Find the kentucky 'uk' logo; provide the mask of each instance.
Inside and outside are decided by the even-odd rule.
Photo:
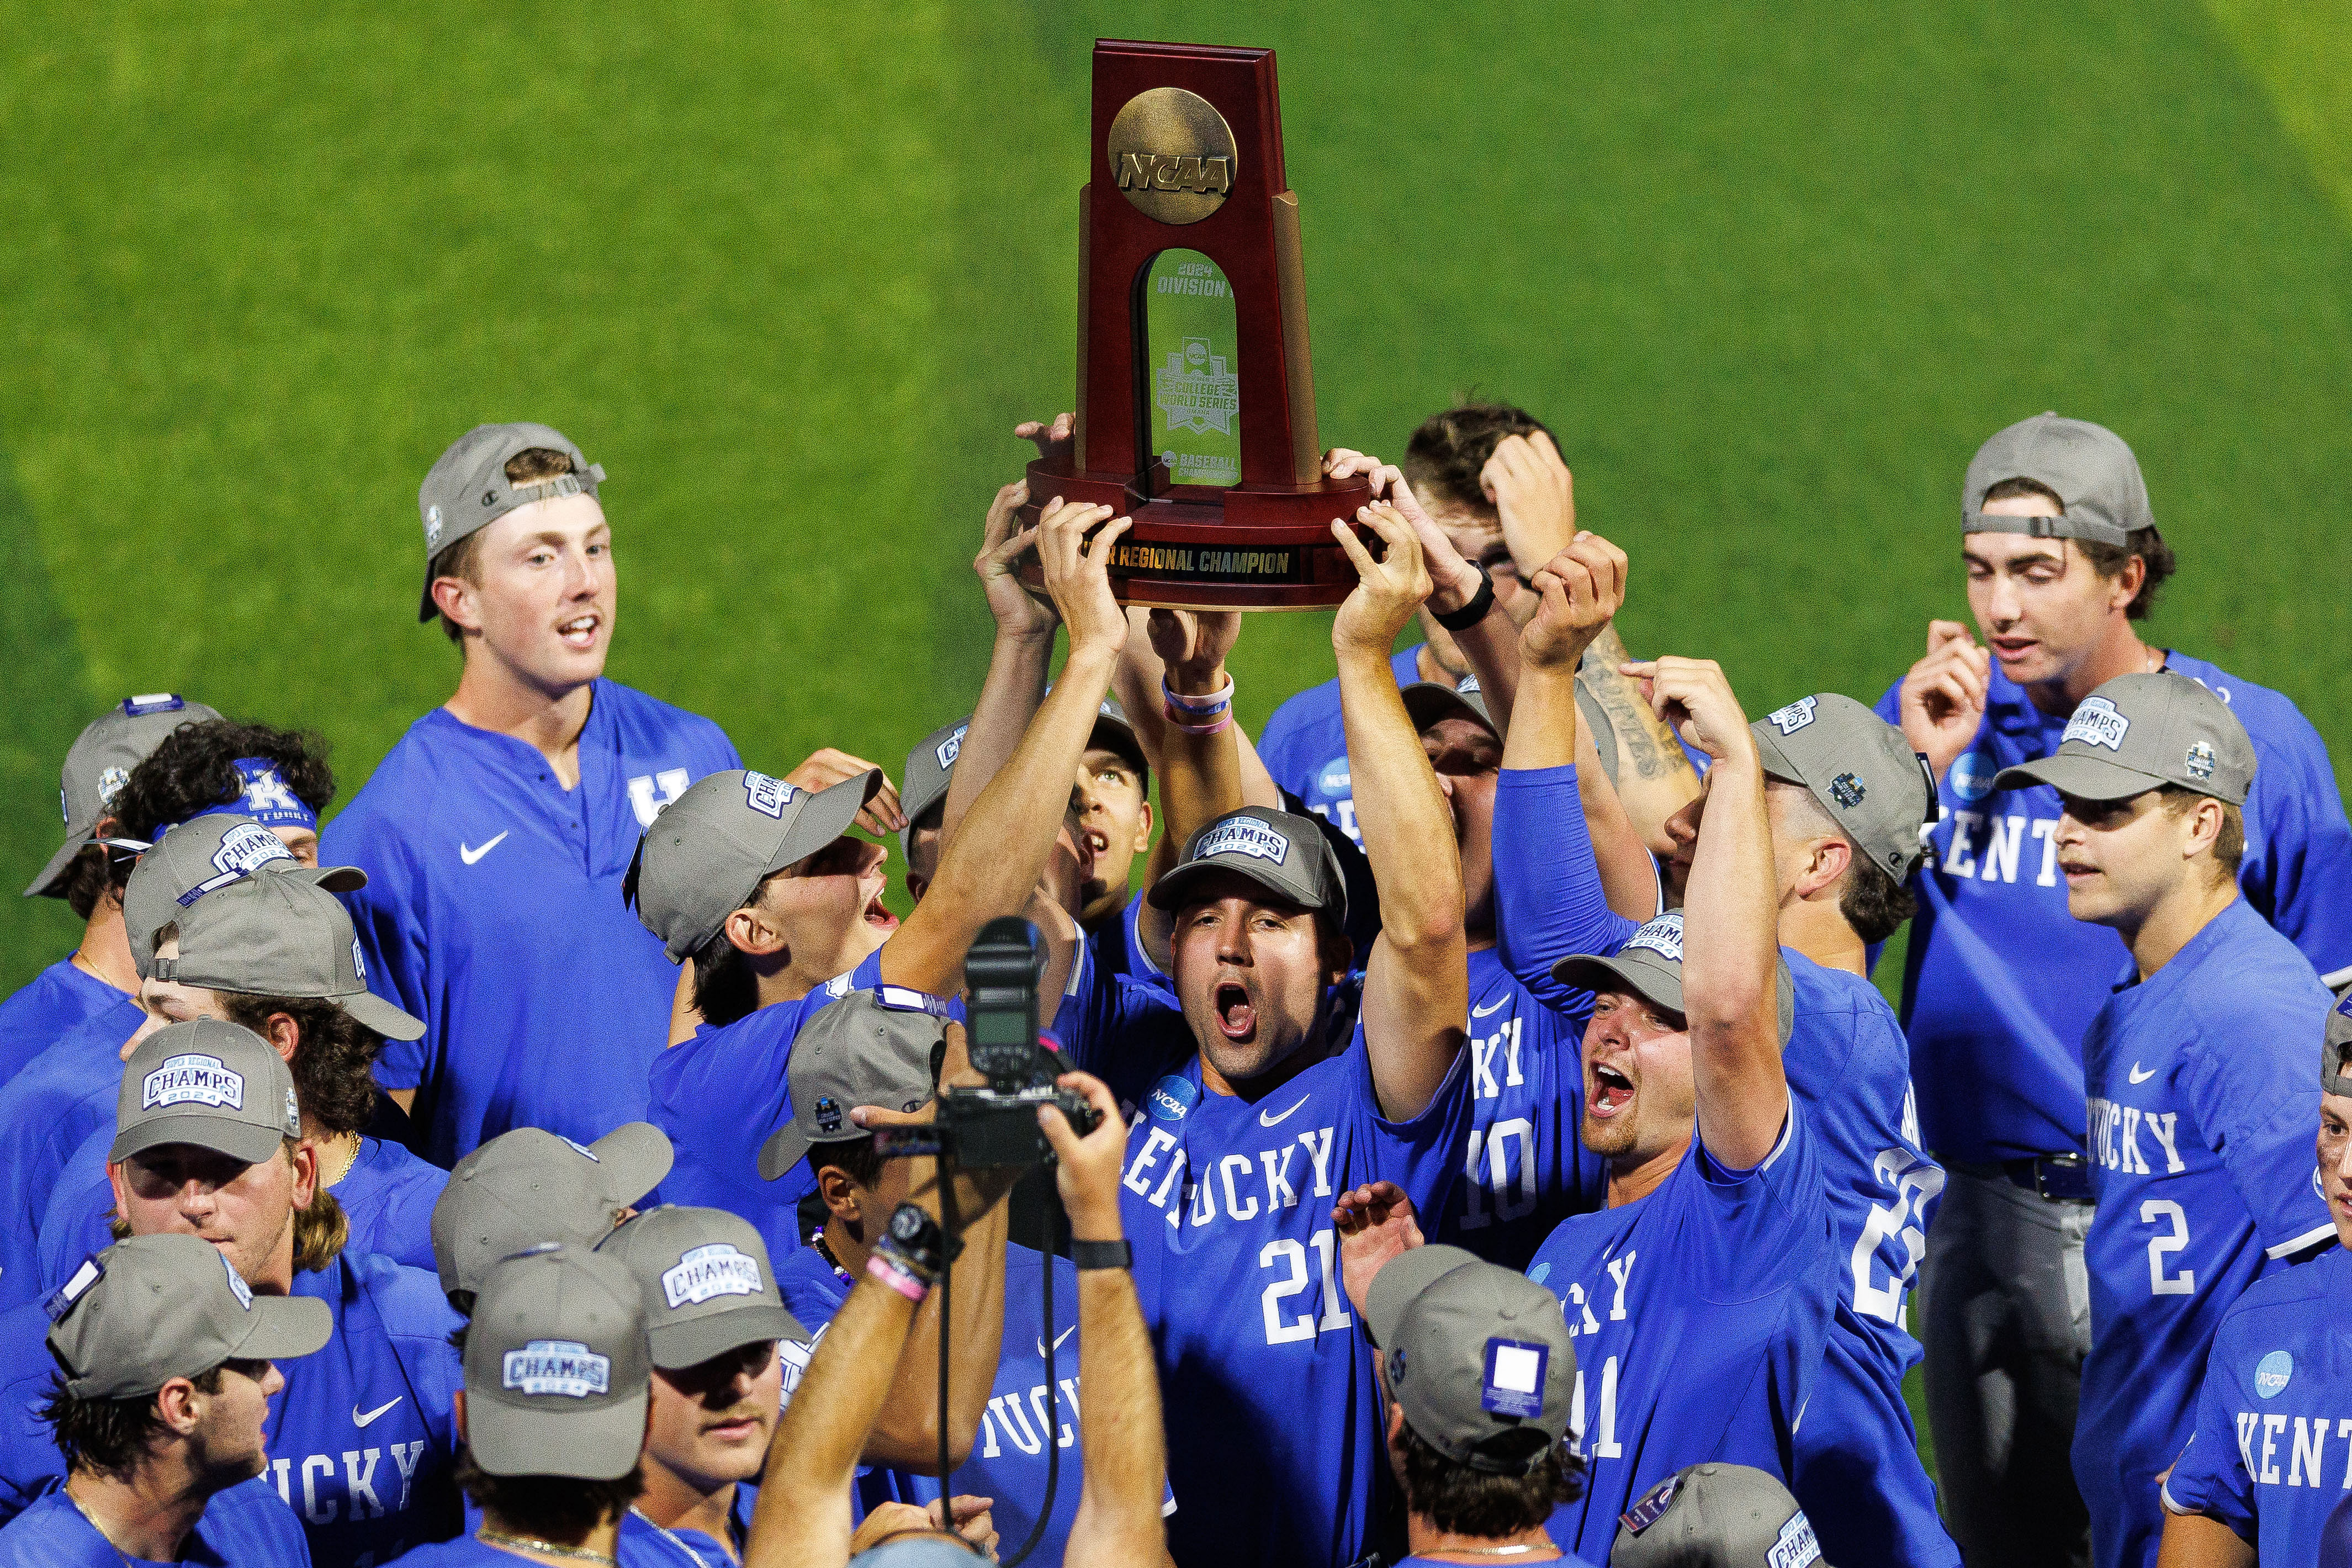
[[[204,1054],[185,1054],[169,1058],[142,1079],[142,1110],[187,1103],[200,1103],[213,1107],[243,1108],[244,1077],[227,1068],[219,1058]]]
[[[1165,364],[1154,372],[1154,404],[1165,416],[1169,429],[1230,434],[1239,407],[1238,376],[1224,355],[1213,353],[1204,339],[1188,339],[1181,349],[1169,352]]]
[[[2062,744],[2076,742],[2119,752],[2130,724],[2128,718],[2121,714],[2110,700],[2095,695],[2085,699],[2074,712],[2063,734]]]
[[[1192,858],[1202,861],[1221,854],[1239,854],[1271,861],[1277,866],[1286,863],[1291,840],[1255,820],[1244,817],[1229,821],[1213,828],[1200,842]]]

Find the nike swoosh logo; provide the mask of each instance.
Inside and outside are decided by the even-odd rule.
[[[2136,1060],[2127,1075],[2130,1082],[2135,1085],[2144,1082],[2155,1076],[2155,1069],[2142,1069]]]
[[[1075,1331],[1075,1324],[1071,1329],[1065,1330],[1053,1342],[1053,1351],[1057,1352],[1062,1345]],[[1041,1336],[1038,1342],[1038,1345],[1041,1360],[1050,1355]]]
[[[1472,1007],[1470,1016],[1475,1018],[1486,1016],[1507,1004],[1510,998],[1507,994],[1485,1008]]]
[[[461,858],[466,865],[471,866],[478,862],[507,837],[511,830],[505,830],[478,848],[469,847],[461,841],[460,849]]]
[[[1276,1126],[1307,1103],[1311,1095],[1305,1097],[1279,1114],[1270,1115],[1261,1110],[1260,1118],[1261,1125],[1269,1128]]]
[[[352,1417],[355,1427],[364,1428],[400,1403],[403,1396],[396,1396],[392,1400],[362,1415],[354,1405]]]

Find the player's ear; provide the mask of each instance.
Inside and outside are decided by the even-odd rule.
[[[863,1215],[857,1185],[847,1173],[836,1166],[825,1165],[818,1168],[816,1176],[820,1195],[829,1213],[849,1225],[858,1225]]]
[[[271,1014],[265,1023],[264,1037],[279,1057],[290,1065],[300,1044],[299,1024],[290,1014],[281,1012]]]
[[[751,955],[763,957],[783,953],[786,946],[783,933],[766,920],[756,901],[731,912],[723,928],[730,944],[739,951]]]
[[[1154,808],[1147,799],[1140,806],[1133,848],[1136,854],[1147,854],[1151,847],[1156,822]]]
[[[435,579],[430,587],[431,595],[441,615],[463,632],[479,633],[482,629],[481,617],[475,603],[473,587],[461,577],[443,576]]]
[[[1841,837],[1830,837],[1817,841],[1811,852],[1811,861],[1799,889],[1801,896],[1810,896],[1832,887],[1843,878],[1853,864],[1853,854],[1851,845]]]

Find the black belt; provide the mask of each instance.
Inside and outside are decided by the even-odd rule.
[[[2089,1163],[2081,1154],[2019,1158],[1992,1163],[1949,1163],[1949,1169],[1983,1180],[2002,1180],[2049,1201],[2088,1204],[2095,1201]]]

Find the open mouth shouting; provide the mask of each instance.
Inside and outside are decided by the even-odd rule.
[[[1238,1042],[1246,1041],[1255,1037],[1255,1009],[1247,988],[1238,982],[1227,981],[1219,984],[1214,989],[1213,999],[1219,1027],[1227,1039]]]
[[[895,930],[899,923],[898,919],[887,909],[883,902],[881,890],[877,889],[868,900],[862,912],[862,919],[867,926],[887,932]]]
[[[1635,1097],[1636,1089],[1630,1079],[1616,1068],[1597,1062],[1591,1068],[1586,1103],[1586,1113],[1597,1121],[1610,1121],[1623,1113]]]

